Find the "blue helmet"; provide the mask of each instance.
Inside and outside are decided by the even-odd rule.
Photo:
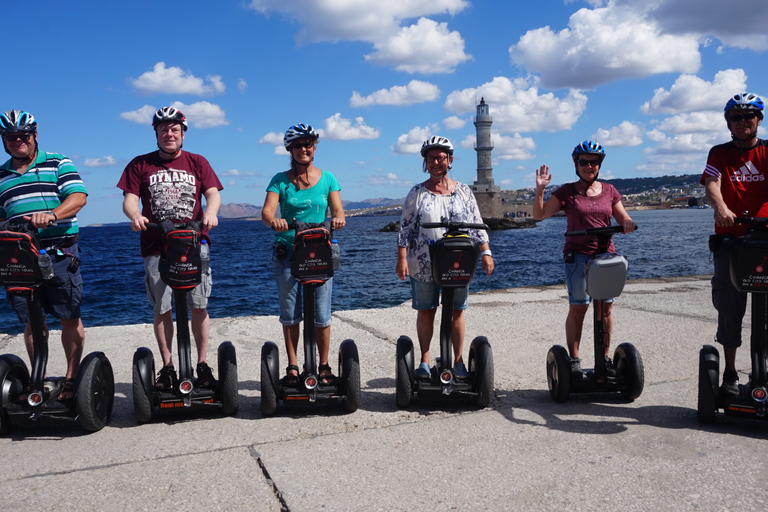
[[[745,93],[738,94],[732,97],[728,102],[724,108],[726,119],[727,119],[729,110],[756,110],[756,113],[760,119],[763,119],[764,104],[760,97],[752,93],[743,92]]]
[[[37,123],[34,117],[29,112],[18,110],[11,110],[0,115],[0,133],[13,132],[36,132],[37,128]]]
[[[574,162],[578,159],[580,155],[585,154],[590,154],[597,155],[600,159],[601,164],[605,156],[605,152],[602,146],[598,143],[590,140],[586,140],[581,143],[575,147],[572,153],[572,158]]]
[[[318,142],[319,140],[319,134],[313,129],[311,125],[301,123],[292,126],[285,132],[284,139],[284,146],[286,150],[290,151],[290,147],[292,143],[299,139],[307,138],[311,138]]]

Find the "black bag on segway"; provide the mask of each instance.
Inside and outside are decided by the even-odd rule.
[[[199,221],[192,221],[182,224],[176,224],[167,220],[160,223],[163,234],[163,241],[159,269],[162,280],[174,289],[191,289],[202,282],[202,260],[200,252],[200,241],[204,238],[210,243],[207,236],[201,233]]]
[[[0,285],[5,287],[22,286],[30,286],[41,283],[43,279],[38,263],[39,250],[41,246],[37,231],[26,222],[21,223],[9,221],[0,222]]]
[[[736,289],[742,292],[761,293],[768,293],[768,231],[749,231],[744,236],[736,238],[732,243],[729,265],[731,280]]]
[[[292,263],[291,272],[295,279],[302,283],[324,283],[334,276],[331,243],[332,238],[331,234],[332,228],[329,220],[319,224],[311,224],[295,221],[296,229],[294,252]]]
[[[450,233],[429,246],[430,256],[432,267],[433,280],[441,288],[463,288],[468,286],[474,277],[477,268],[479,257],[479,249],[477,243],[465,233]]]

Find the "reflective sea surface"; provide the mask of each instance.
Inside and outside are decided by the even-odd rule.
[[[152,312],[145,295],[138,237],[126,224],[81,228],[80,243],[85,296],[82,310],[84,325],[91,326],[148,323],[152,322]],[[256,221],[224,221],[212,232],[211,261],[214,283],[208,311],[212,317],[278,314],[276,289],[271,272],[270,257],[273,236],[267,227]],[[705,209],[631,211],[639,229],[632,235],[616,235],[614,239],[618,252],[627,256],[630,262],[629,278],[662,277],[708,274],[712,272],[707,245],[709,234],[713,232],[712,210]],[[363,309],[393,306],[410,299],[410,285],[396,278],[395,271],[397,233],[380,233],[381,228],[398,217],[353,217],[348,219],[347,226],[333,234],[341,246],[341,267],[334,276],[333,310]],[[479,271],[469,291],[563,283],[562,252],[566,222],[564,217],[546,219],[535,228],[491,232],[490,236],[496,269],[489,278]],[[17,333],[22,329],[8,303],[3,302],[0,312],[0,333]],[[58,328],[56,321],[50,321],[51,328]]]

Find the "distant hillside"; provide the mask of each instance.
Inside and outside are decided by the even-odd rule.
[[[261,218],[261,207],[246,203],[228,203],[221,206],[219,213],[219,218],[241,218],[252,217]]]

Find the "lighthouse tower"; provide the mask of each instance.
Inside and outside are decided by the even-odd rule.
[[[475,149],[477,153],[477,179],[473,184],[472,188],[481,213],[484,218],[491,217],[503,217],[500,187],[494,184],[492,173],[492,151],[491,132],[492,118],[489,113],[489,107],[485,102],[483,97],[477,107],[477,113],[474,124],[476,128],[476,142]]]

